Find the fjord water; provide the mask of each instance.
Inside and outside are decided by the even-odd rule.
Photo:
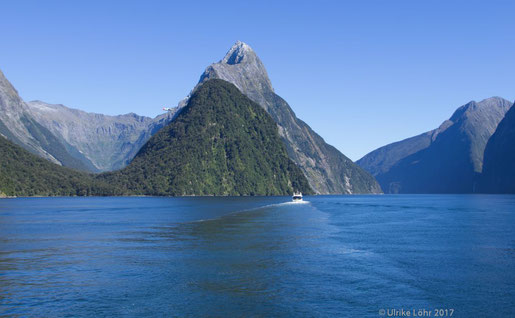
[[[131,316],[224,316],[379,317],[379,309],[454,309],[453,317],[506,317],[515,315],[515,196],[473,195],[386,195],[382,196],[319,196],[306,198],[309,202],[301,204],[290,203],[287,197],[217,198],[21,198],[0,200],[0,316],[76,317]]]

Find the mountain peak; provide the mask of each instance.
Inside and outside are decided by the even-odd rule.
[[[492,96],[494,97],[487,98],[477,103],[479,105],[487,108],[496,107],[502,107],[508,105],[508,109],[513,104],[509,101],[501,97],[497,96]]]
[[[233,84],[242,92],[255,102],[261,105],[267,109],[264,99],[264,95],[274,92],[272,85],[265,68],[262,62],[252,48],[247,44],[241,41],[237,41],[229,50],[226,54],[223,59],[216,63],[211,64],[204,72],[201,76],[196,88],[201,84],[210,79],[221,79]],[[185,106],[191,94],[187,98],[179,103],[179,107]]]
[[[458,108],[453,114],[450,119],[450,121],[454,122],[474,116],[482,116],[480,117],[489,116],[486,114],[500,114],[502,120],[502,118],[512,105],[512,102],[500,97],[495,96],[488,98],[484,99],[478,102],[472,101]],[[496,121],[495,127],[499,121]]]
[[[230,49],[225,56],[221,61],[221,63],[225,63],[230,65],[239,64],[245,61],[247,57],[251,57],[249,56],[255,57],[256,55],[252,48],[247,44],[241,41],[237,41]]]

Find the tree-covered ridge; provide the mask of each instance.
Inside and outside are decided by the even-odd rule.
[[[112,187],[101,180],[95,179],[93,175],[77,171],[57,165],[35,155],[15,144],[0,136],[0,196],[4,195],[11,196],[74,196],[97,195],[111,195],[115,193]]]
[[[116,172],[104,174],[100,176],[120,188],[125,188],[127,194],[166,195],[286,195],[297,189],[309,194],[311,190],[303,173],[288,157],[285,146],[279,136],[277,126],[270,116],[263,109],[240,92],[234,85],[222,80],[209,80],[196,90],[188,103],[174,121],[154,135],[142,148],[128,167]]]

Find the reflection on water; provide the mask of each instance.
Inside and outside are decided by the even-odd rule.
[[[325,196],[309,198],[305,204],[291,203],[287,197],[263,198],[41,198],[0,200],[0,316],[218,316],[322,316],[377,317],[380,308],[455,308],[457,316],[509,316],[515,313],[513,302],[515,288],[515,233],[514,218],[515,196]]]

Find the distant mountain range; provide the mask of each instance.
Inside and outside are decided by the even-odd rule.
[[[171,121],[173,114],[168,113],[152,118],[137,115],[133,113],[123,115],[113,116],[91,113],[69,108],[62,105],[53,105],[38,101],[27,102],[30,113],[35,120],[56,136],[59,140],[68,145],[73,153],[79,153],[94,167],[89,171],[111,171],[125,167],[132,159],[144,143],[154,134]]]
[[[387,145],[371,152],[356,162],[362,167],[375,176],[385,193],[472,193],[480,191],[479,184],[483,170],[483,158],[486,146],[499,124],[514,103],[498,97],[493,97],[479,102],[472,101],[458,108],[453,115],[436,129],[408,139]]]
[[[24,102],[19,96],[17,92],[0,71],[0,134],[31,152],[58,164],[75,169],[94,172],[115,170],[126,166],[141,147],[152,135],[171,121],[173,113],[164,114],[153,119],[133,114],[110,116],[86,112],[66,107],[62,105],[52,105],[40,101]]]
[[[77,152],[72,155],[73,150],[71,146],[61,141],[47,129],[40,124],[31,114],[30,107],[19,97],[18,93],[5,77],[0,71],[0,134],[31,152],[55,163],[82,170],[87,170],[93,167],[81,153]]]

